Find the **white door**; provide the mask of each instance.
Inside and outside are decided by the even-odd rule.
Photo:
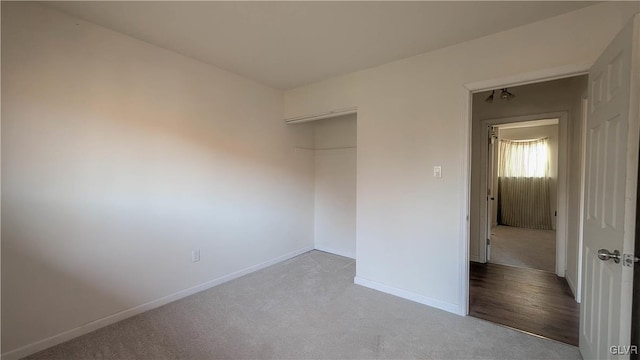
[[[634,20],[627,24],[598,59],[589,73],[589,99],[587,125],[584,223],[583,228],[583,278],[579,341],[582,354],[585,359],[628,359],[630,340],[633,263],[625,265],[624,258],[616,263],[614,254],[609,260],[598,258],[598,253],[619,251],[620,255],[633,253],[635,228],[635,217],[638,168],[638,143],[640,119],[640,15],[636,15]]]

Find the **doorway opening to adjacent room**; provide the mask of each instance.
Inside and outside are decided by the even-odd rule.
[[[488,144],[486,162],[487,188],[486,261],[490,263],[540,270],[556,273],[557,258],[556,244],[564,247],[565,233],[561,232],[560,241],[556,239],[558,204],[566,201],[566,191],[558,196],[558,184],[560,179],[564,182],[566,176],[563,165],[561,175],[558,170],[559,118],[503,123],[510,118],[496,120],[502,123],[492,124],[496,121],[483,121],[487,126]]]
[[[580,246],[579,241],[582,155],[583,101],[586,97],[587,80],[585,75],[555,80],[480,92],[473,94],[472,111],[472,139],[470,243],[469,315],[574,345],[578,345],[579,307]]]
[[[465,84],[469,96],[468,111],[469,146],[466,189],[468,193],[466,218],[468,223],[464,230],[463,254],[469,261],[462,270],[469,274],[469,283],[463,282],[461,292],[466,297],[468,314],[532,333],[577,345],[584,359],[609,358],[614,354],[628,356],[631,349],[636,349],[637,319],[633,311],[634,273],[638,259],[635,241],[638,182],[638,156],[640,145],[640,84],[636,75],[640,73],[640,15],[626,23],[592,64],[576,64],[565,67],[549,68],[504,78]],[[481,96],[491,103],[496,88],[508,103],[512,93],[523,95],[526,86],[544,86],[544,81],[574,77],[583,74],[589,75],[568,80],[577,85],[577,92],[570,91],[571,85],[554,94],[549,88],[543,96],[549,96],[546,101],[534,101],[519,109],[532,114],[532,106],[563,104],[559,100],[571,93],[567,108],[569,128],[568,170],[567,243],[564,255],[558,254],[557,274],[536,270],[497,265],[486,262],[486,249],[479,245],[487,239],[478,229],[487,219],[479,216],[488,189],[479,187],[478,164],[483,130],[480,121],[473,121],[477,110],[484,106]],[[492,119],[513,116],[502,113],[485,118]],[[573,301],[572,291],[580,305],[578,318],[578,307]],[[554,283],[565,287],[553,290]],[[559,133],[563,133],[562,118]],[[628,349],[620,354],[615,350]]]

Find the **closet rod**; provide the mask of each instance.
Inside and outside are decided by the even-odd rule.
[[[295,147],[295,149],[306,150],[313,151],[330,150],[334,150],[347,149],[358,148],[355,146],[351,146],[347,147],[341,147],[323,148],[311,148],[299,147]]]
[[[357,113],[357,107],[352,107],[348,108],[345,108],[322,113],[285,119],[284,120],[287,125],[289,125],[307,122],[324,119],[332,118]]]

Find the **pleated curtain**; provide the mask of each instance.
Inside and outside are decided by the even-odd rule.
[[[552,229],[550,210],[549,167],[549,152],[547,137],[542,139],[515,141],[517,140],[501,140],[499,146],[498,173],[498,223],[502,225],[536,229]]]

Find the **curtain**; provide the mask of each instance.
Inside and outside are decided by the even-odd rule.
[[[498,174],[498,223],[504,225],[527,228],[540,229],[552,229],[550,210],[549,169],[549,154],[547,138],[542,139],[518,141],[510,140],[501,140],[499,147]]]

